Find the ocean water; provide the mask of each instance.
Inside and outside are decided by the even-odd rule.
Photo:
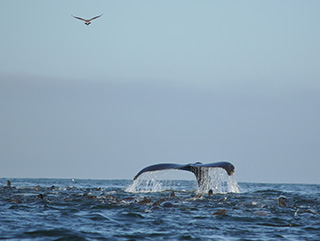
[[[158,180],[151,175],[137,181],[127,180],[33,179],[10,179],[11,187],[7,187],[7,179],[0,179],[0,239],[7,240],[320,240],[320,185],[281,184],[237,183],[234,179],[212,180],[208,188],[214,191],[210,197],[205,189],[198,189],[196,181],[190,180]]]

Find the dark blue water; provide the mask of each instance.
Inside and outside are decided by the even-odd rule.
[[[214,193],[211,197],[206,193],[198,193],[195,181],[171,181],[166,188],[148,191],[141,190],[132,192],[132,180],[81,180],[61,179],[11,179],[11,188],[7,187],[7,179],[0,179],[0,239],[11,240],[320,240],[320,185],[274,184],[240,183],[241,193]],[[283,206],[279,206],[277,199],[285,195]],[[176,197],[169,197],[173,190]]]

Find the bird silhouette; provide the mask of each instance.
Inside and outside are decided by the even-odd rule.
[[[96,16],[90,19],[84,19],[80,17],[74,16],[72,14],[72,17],[77,18],[75,19],[81,20],[85,22],[84,24],[88,25],[86,26],[90,25],[92,20],[96,19],[102,16],[103,14]]]

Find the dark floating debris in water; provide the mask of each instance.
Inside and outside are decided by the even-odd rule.
[[[106,195],[103,197],[110,201],[114,203],[119,203],[119,199],[116,197],[112,195]]]
[[[151,205],[156,206],[160,206],[161,204],[162,203],[169,200],[167,199],[169,198],[162,198],[156,201]]]
[[[138,202],[138,204],[148,204],[152,203],[152,199],[144,197],[143,200]]]
[[[288,201],[287,197],[283,196],[279,196],[281,197],[278,197],[277,202],[280,207],[287,207],[287,203]]]
[[[175,207],[175,205],[168,201],[164,202],[161,204],[162,207],[169,208]]]
[[[201,193],[196,195],[192,198],[196,198],[197,199],[202,197],[202,194]]]
[[[83,197],[87,199],[97,199],[97,196],[95,195],[84,194]]]
[[[213,190],[211,188],[208,192],[208,196],[212,196],[213,194]]]
[[[135,198],[133,197],[128,197],[124,198],[120,201],[127,203],[131,203],[135,201]],[[110,196],[112,195],[108,195],[106,196]]]
[[[224,209],[221,209],[217,211],[212,214],[213,215],[226,215],[227,213],[228,212]]]
[[[37,197],[41,199],[44,199],[44,195],[42,194],[38,194]]]
[[[22,204],[23,203],[22,200],[15,198],[9,201],[9,202],[13,203]]]

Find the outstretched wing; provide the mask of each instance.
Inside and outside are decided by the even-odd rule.
[[[83,19],[83,18],[71,15],[71,16],[75,18],[86,22],[87,21],[89,20]]]
[[[102,16],[103,14],[96,16],[88,20],[89,21],[91,21],[98,18]]]
[[[218,162],[214,163],[204,164],[198,162],[191,164],[183,165],[171,163],[157,164],[146,167],[139,172],[134,178],[135,181],[141,174],[142,174],[146,172],[157,171],[171,169],[176,169],[189,171],[193,172],[197,177],[198,173],[196,170],[203,168],[221,168],[225,169],[228,174],[228,175],[232,175],[234,173],[235,169],[235,168],[231,163],[227,162]]]

